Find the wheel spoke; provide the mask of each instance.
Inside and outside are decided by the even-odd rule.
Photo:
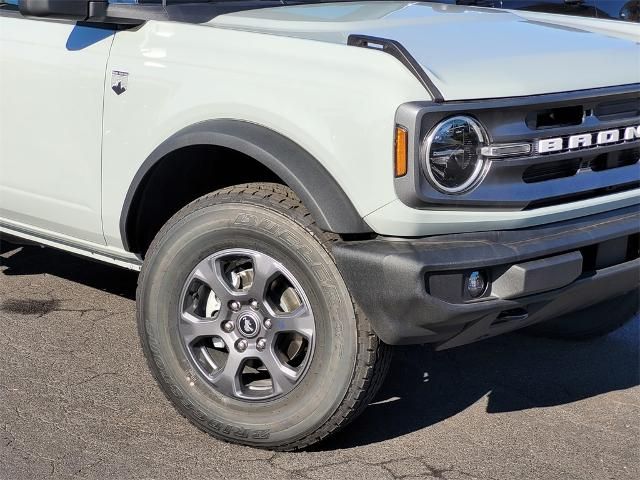
[[[315,328],[314,317],[308,308],[304,305],[293,312],[285,313],[277,313],[273,312],[272,319],[274,333],[277,332],[285,332],[287,331],[300,333],[308,339],[312,338]]]
[[[181,318],[180,331],[184,339],[186,344],[190,344],[198,338],[217,336],[223,337],[227,335],[220,327],[220,322],[216,320],[203,319],[190,312],[183,312]]]
[[[241,355],[230,352],[227,358],[225,365],[210,377],[210,382],[217,387],[220,392],[227,395],[236,396],[241,395],[241,384],[240,380],[241,368],[243,364],[243,359]]]
[[[260,355],[260,359],[263,363],[269,374],[272,380],[274,394],[278,394],[285,393],[292,389],[298,378],[298,373],[290,367],[284,364],[276,357],[274,352],[270,349],[268,349]]]
[[[267,288],[276,276],[281,273],[280,266],[276,261],[269,257],[260,253],[255,252],[251,257],[253,268],[253,280],[249,292],[252,298],[254,298],[261,302],[263,301]]]
[[[271,256],[254,250],[237,248],[219,251],[202,260],[187,279],[180,301],[182,308],[178,320],[180,337],[192,363],[206,379],[211,388],[225,396],[248,401],[267,399],[289,393],[300,381],[310,365],[315,341],[315,324],[309,301],[300,284],[284,265]],[[246,326],[254,324],[244,317],[250,317],[258,327],[252,330]],[[250,367],[244,376],[243,371],[245,365]],[[268,377],[273,388],[269,388]]]
[[[221,269],[220,261],[216,260],[205,260],[199,264],[193,274],[193,277],[205,283],[213,291],[223,304],[235,298],[242,297],[242,293],[234,291],[225,279]]]

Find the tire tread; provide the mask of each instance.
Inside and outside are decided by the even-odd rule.
[[[358,344],[356,356],[356,363],[351,383],[344,398],[326,422],[305,436],[287,444],[276,446],[253,445],[280,451],[290,451],[305,448],[322,440],[346,426],[364,410],[373,398],[383,382],[390,365],[392,349],[381,341],[372,330],[368,321],[350,295],[356,318]],[[185,218],[201,209],[224,202],[249,203],[263,207],[282,214],[299,225],[319,243],[332,259],[331,244],[339,239],[338,235],[321,230],[296,194],[286,186],[273,183],[249,183],[224,188],[198,198],[176,213],[160,230],[151,244],[146,256],[151,258],[160,247],[163,238],[169,230],[183,222]],[[139,335],[148,365],[155,378],[159,380],[156,368],[152,361],[149,347],[144,340],[142,313],[139,308],[138,313]],[[203,425],[181,412],[180,413],[201,430],[225,441],[233,442],[233,440],[210,431]],[[145,281],[146,269],[144,264],[138,282],[137,297],[141,299],[142,287]],[[170,401],[176,402],[165,389],[161,389]]]

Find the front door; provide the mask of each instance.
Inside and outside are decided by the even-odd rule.
[[[101,155],[103,102],[106,66],[114,32],[106,28],[80,25],[71,22],[28,19],[21,16],[15,5],[0,1],[0,222],[46,233],[104,244],[101,219]]]

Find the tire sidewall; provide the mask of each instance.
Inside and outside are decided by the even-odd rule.
[[[283,214],[260,205],[241,203],[219,203],[200,208],[173,222],[160,234],[152,254],[145,263],[139,303],[139,319],[143,344],[146,348],[152,369],[162,387],[181,412],[208,432],[229,440],[266,446],[292,442],[309,435],[324,424],[341,404],[351,383],[357,355],[357,332],[355,315],[348,291],[330,255],[309,231]],[[212,389],[191,363],[181,343],[177,330],[180,294],[189,274],[201,260],[216,252],[228,248],[248,248],[270,255],[284,265],[300,283],[309,300],[316,323],[316,338],[313,356],[307,372],[295,389],[285,396],[262,402],[246,402],[223,396]]]

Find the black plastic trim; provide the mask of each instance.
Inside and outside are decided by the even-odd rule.
[[[21,0],[19,4],[19,10],[22,15],[26,17],[34,16],[41,18],[46,18],[50,17],[58,19],[64,19],[82,21],[88,19],[91,4],[98,3],[106,4],[106,0],[101,2],[96,2],[73,0]]]
[[[229,119],[217,119],[198,123],[183,129],[166,140],[154,150],[144,162],[136,174],[129,188],[122,210],[120,222],[120,231],[125,250],[130,251],[130,244],[127,237],[127,225],[130,218],[131,208],[138,188],[154,165],[168,154],[181,148],[198,145],[209,145],[229,148],[249,156],[262,164],[284,181],[300,198],[321,228],[330,232],[355,234],[372,232],[337,182],[318,160],[296,143],[280,134],[266,127],[252,123]]]
[[[401,62],[420,82],[425,88],[435,103],[441,103],[445,101],[444,97],[436,86],[421,66],[400,42],[386,38],[355,34],[350,34],[346,43],[351,46],[379,50],[392,56]]]
[[[479,210],[485,209],[524,210],[531,203],[562,194],[578,194],[602,187],[614,187],[638,176],[638,164],[597,172],[582,172],[574,177],[527,184],[522,179],[523,172],[530,166],[549,162],[579,159],[587,163],[601,154],[617,152],[637,146],[639,141],[606,145],[595,148],[540,155],[534,151],[531,155],[493,160],[484,179],[474,190],[457,195],[447,195],[435,189],[427,179],[421,164],[422,139],[441,121],[451,116],[464,115],[473,117],[484,126],[490,143],[532,143],[541,138],[565,137],[570,135],[639,125],[640,119],[633,111],[610,118],[599,118],[593,113],[598,105],[619,101],[640,103],[640,83],[626,85],[524,97],[461,101],[449,101],[438,103],[426,101],[405,103],[397,109],[395,121],[409,131],[409,166],[407,175],[394,180],[395,189],[401,201],[412,208],[430,209]],[[580,125],[567,125],[538,129],[526,122],[531,115],[544,110],[579,105],[592,114],[585,117]]]
[[[86,245],[69,239],[63,239],[51,234],[46,234],[26,227],[22,227],[0,221],[0,228],[5,230],[0,230],[0,237],[4,235],[18,239],[30,241],[19,235],[27,235],[45,241],[51,242],[60,245],[81,250],[89,254],[93,253],[138,267],[142,266],[142,260],[139,258],[133,259],[127,256],[121,255],[116,252],[98,249],[92,250],[87,249]],[[34,241],[32,242],[38,245],[49,246],[47,244]],[[82,255],[83,258],[92,257],[89,255]],[[74,252],[63,250],[68,253],[74,254]]]
[[[220,15],[235,12],[255,9],[279,7],[284,5],[280,0],[221,0],[215,3],[182,1],[166,5],[149,3],[127,4],[109,4],[105,1],[82,2],[77,0],[65,0],[76,7],[70,9],[67,15],[55,15],[47,14],[47,0],[23,0],[25,16],[47,20],[56,20],[85,21],[95,24],[103,23],[128,27],[142,24],[148,20],[165,21],[173,21],[197,24],[207,22]]]
[[[507,299],[493,297],[459,302],[449,302],[428,293],[427,279],[434,274],[452,274],[506,267],[516,264],[576,251],[619,238],[633,238],[640,230],[640,205],[576,219],[524,229],[435,236],[417,239],[377,239],[355,242],[338,242],[333,245],[333,253],[341,273],[350,291],[370,321],[377,335],[389,344],[433,343],[448,342],[479,321],[473,335],[464,334],[465,343],[487,336],[548,319],[558,314],[580,309],[637,288],[640,264],[636,254],[623,263],[583,274],[579,279],[563,288],[540,294]],[[526,322],[518,323],[505,322],[494,328],[493,322],[506,312],[519,309],[528,311]]]

